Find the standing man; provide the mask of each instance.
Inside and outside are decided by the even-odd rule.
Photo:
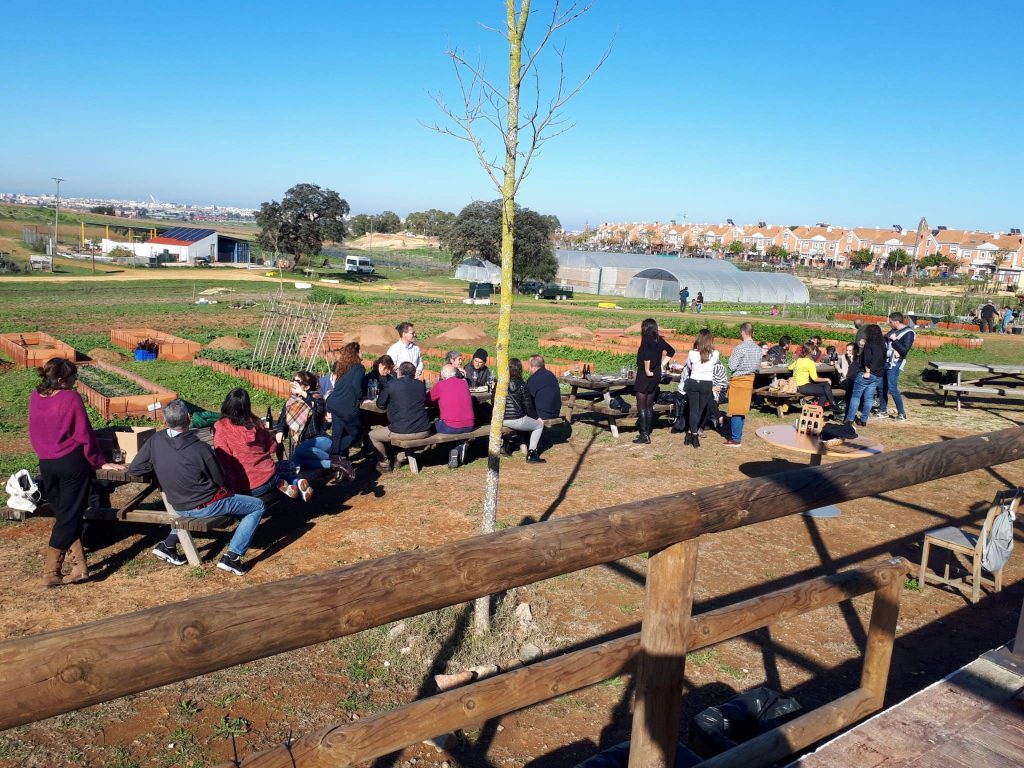
[[[679,294],[680,308],[680,312],[685,312],[687,307],[689,296],[689,292],[688,287],[683,287]]]
[[[226,490],[224,476],[213,449],[190,431],[190,415],[183,400],[173,400],[161,410],[167,429],[155,433],[141,448],[128,469],[134,475],[154,473],[167,500],[180,517],[208,518],[226,515],[241,518],[231,538],[228,549],[216,567],[239,576],[245,575],[250,568],[241,561],[264,512],[264,501],[250,496],[234,494]],[[184,560],[177,555],[177,533],[173,528],[167,539],[153,550],[154,555],[174,565],[184,564]]]
[[[542,420],[558,418],[561,410],[561,395],[558,381],[556,376],[546,368],[544,358],[539,355],[532,355],[529,360],[530,375],[526,383],[526,391],[533,400],[538,419]]]
[[[990,299],[980,310],[981,324],[981,331],[990,333],[994,332],[996,319],[998,312]]]
[[[855,338],[854,342],[855,350],[860,350],[864,345],[866,337],[866,328],[864,319],[860,318],[856,318],[853,322],[855,330]]]
[[[403,362],[412,363],[415,368],[415,379],[422,379],[423,363],[420,348],[416,342],[416,334],[414,325],[409,322],[403,322],[396,325],[396,330],[399,335],[399,339],[389,349],[387,354],[393,359],[396,370]]]
[[[890,417],[900,421],[907,421],[903,400],[898,387],[898,378],[905,365],[906,358],[914,342],[916,334],[912,328],[906,325],[904,315],[899,312],[894,312],[889,315],[890,330],[885,337],[887,351],[885,373],[882,383],[881,404],[883,412],[888,412],[888,396],[892,396],[895,407],[895,413],[889,413]]]
[[[750,411],[755,373],[758,369],[762,358],[762,348],[752,340],[753,330],[751,322],[744,322],[740,327],[741,343],[735,347],[729,359],[729,367],[732,373],[729,386],[727,412],[730,418],[730,439],[724,444],[729,447],[739,447],[741,443],[746,414]]]

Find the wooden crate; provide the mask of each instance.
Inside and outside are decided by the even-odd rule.
[[[0,350],[10,357],[18,366],[29,368],[41,366],[53,358],[62,358],[74,362],[76,358],[76,352],[74,348],[45,333],[39,332],[17,332],[0,334]]]
[[[194,359],[202,349],[199,343],[179,338],[170,334],[147,328],[137,328],[133,329],[117,329],[111,330],[111,340],[113,344],[133,353],[140,342],[149,339],[158,345],[158,359],[170,361],[186,361]]]
[[[97,361],[87,364],[116,374],[131,381],[148,390],[147,394],[109,397],[92,388],[80,380],[77,385],[78,391],[84,395],[89,403],[106,419],[129,416],[142,416],[155,420],[161,420],[160,408],[152,411],[148,408],[155,403],[165,404],[178,398],[176,393],[129,371],[107,363]]]

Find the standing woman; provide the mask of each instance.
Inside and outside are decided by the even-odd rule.
[[[866,427],[878,387],[884,374],[886,359],[886,349],[884,337],[880,327],[876,323],[865,326],[865,339],[864,346],[855,357],[855,363],[851,365],[852,391],[845,416],[845,422],[848,426],[856,420],[857,425]],[[859,408],[863,418],[856,419]]]
[[[331,417],[332,431],[331,460],[339,473],[337,480],[343,475],[353,480],[355,472],[347,457],[349,449],[358,439],[361,429],[359,414],[363,397],[365,370],[361,362],[360,347],[357,342],[351,342],[344,347],[339,355],[334,368],[334,387],[326,402],[327,410]]]
[[[643,321],[641,327],[641,342],[637,354],[637,371],[634,387],[637,405],[639,436],[632,442],[640,444],[649,444],[654,422],[654,407],[659,394],[659,385],[661,380],[663,355],[673,356],[675,351],[660,335],[656,320],[649,318]]]
[[[706,418],[711,397],[715,366],[719,361],[719,354],[714,347],[712,333],[706,328],[700,331],[694,343],[693,349],[688,353],[687,363],[688,375],[683,386],[688,399],[688,431],[684,442],[696,448],[700,447],[698,434]]]
[[[90,577],[81,540],[84,513],[88,505],[90,491],[96,468],[124,469],[123,465],[106,463],[91,426],[81,397],[74,389],[77,378],[77,365],[61,358],[52,358],[40,370],[41,382],[30,395],[28,425],[30,441],[39,459],[43,493],[54,512],[55,520],[45,557],[43,584],[48,587],[85,581]],[[61,567],[67,555],[72,569],[66,577],[62,577]]]

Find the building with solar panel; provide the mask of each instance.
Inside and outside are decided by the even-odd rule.
[[[132,252],[137,264],[145,266],[193,266],[211,264],[246,265],[250,262],[249,243],[245,240],[227,236],[212,229],[183,227],[174,227],[140,243],[117,241],[103,238],[101,251],[108,253],[116,249],[126,249]]]

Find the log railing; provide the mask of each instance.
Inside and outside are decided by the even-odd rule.
[[[640,647],[606,644],[584,651],[590,657],[561,657],[408,706],[425,707],[466,696],[462,724],[492,716],[474,697],[479,685],[504,686],[509,678],[529,680],[533,697],[518,697],[518,708],[615,675],[639,652],[632,766],[669,766],[679,721],[664,711],[679,706],[685,651],[765,625],[741,620],[744,614],[715,612],[691,618],[689,607],[697,537],[1024,458],[1024,429],[1014,428],[866,458],[701,488],[390,556],[337,569],[152,608],[86,625],[0,642],[0,730],[282,652],[341,637],[412,616],[644,552],[651,552]],[[783,754],[858,719],[881,705],[899,591],[879,574],[872,577],[855,570],[760,599],[801,601],[817,589],[829,590],[857,573],[881,591],[876,595],[862,687],[831,705],[801,717],[758,741],[758,754]],[[332,730],[250,759],[245,765],[345,765],[340,752],[326,753],[332,738],[344,741],[346,731]],[[387,741],[371,754],[383,754],[420,739],[407,715],[387,713],[365,721],[388,723],[366,741]],[[716,620],[734,625],[726,634],[699,629]],[[431,735],[447,730],[430,714]],[[402,718],[397,735],[389,716]],[[749,756],[752,742],[736,749]],[[783,615],[776,609],[764,621]]]

